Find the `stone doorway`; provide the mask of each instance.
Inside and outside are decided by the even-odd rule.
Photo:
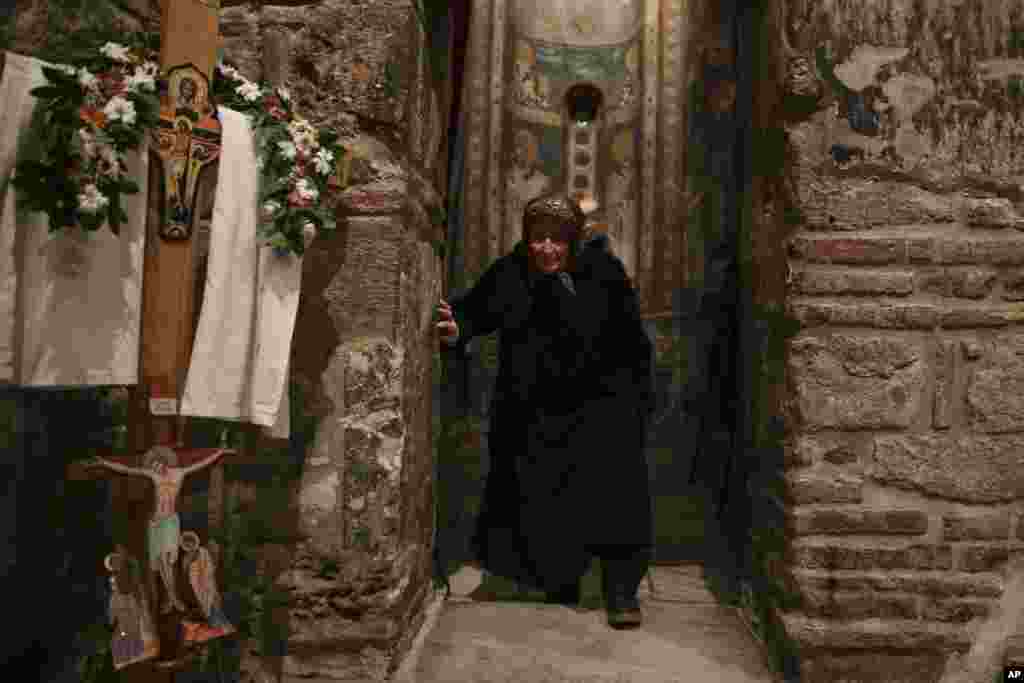
[[[607,21],[616,41],[610,48],[595,40],[553,42],[523,2],[473,1],[465,38],[466,65],[457,125],[453,126],[449,206],[449,288],[452,294],[465,290],[492,260],[508,251],[519,237],[516,216],[528,194],[571,186],[576,174],[566,131],[597,113],[602,123],[593,146],[592,183],[599,208],[588,216],[591,229],[608,233],[640,293],[649,332],[658,350],[659,407],[648,438],[656,540],[655,562],[669,564],[703,561],[707,552],[708,514],[720,514],[730,479],[738,414],[737,271],[740,171],[736,163],[740,126],[736,111],[736,11],[717,2],[682,10],[658,1],[623,3],[621,20]],[[478,340],[470,363],[446,367],[445,392],[438,386],[435,427],[449,454],[438,457],[438,563],[450,574],[468,557],[467,543],[486,474],[487,403],[496,368],[496,339]],[[459,415],[458,427],[445,417]],[[644,27],[657,26],[653,37]]]

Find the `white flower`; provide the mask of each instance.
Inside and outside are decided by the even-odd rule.
[[[130,101],[120,96],[115,96],[108,102],[103,111],[109,121],[122,120],[127,125],[131,125],[135,122],[136,114],[134,104]]]
[[[105,164],[104,174],[109,177],[116,178],[120,175],[121,165],[119,156],[116,150],[112,146],[106,145],[100,146],[100,155]]]
[[[318,196],[318,191],[316,188],[308,178],[299,178],[295,185],[295,188],[299,195],[304,200],[315,200]]]
[[[129,52],[129,48],[119,44],[111,42],[107,42],[104,46],[100,48],[100,52],[112,60],[120,62],[126,62],[130,61]]]
[[[80,210],[89,213],[97,213],[106,207],[109,203],[109,199],[99,192],[98,188],[93,184],[89,184],[84,188],[82,193],[78,195],[78,199]]]
[[[318,172],[322,175],[329,175],[333,168],[334,155],[329,151],[325,149],[320,149],[316,156],[314,161]]]
[[[297,150],[295,144],[289,141],[280,141],[277,143],[280,154],[287,160],[292,160],[295,158]]]
[[[258,85],[247,81],[236,88],[236,92],[246,100],[252,102],[258,100],[262,94]]]
[[[317,233],[315,224],[311,222],[306,222],[303,228],[303,239],[305,247],[308,248],[315,238]]]
[[[277,90],[278,94],[282,101],[286,102],[290,102],[291,98],[291,94],[287,89],[283,87],[279,87]]]
[[[142,66],[136,69],[135,73],[126,80],[126,86],[129,91],[136,92],[141,89],[147,90],[151,92],[156,90],[156,86],[154,78]]]
[[[91,160],[96,154],[97,150],[95,136],[86,129],[82,128],[78,132],[81,144],[81,149],[84,157]]]
[[[98,86],[98,78],[85,68],[80,68],[77,73],[79,85],[88,90],[95,90]]]
[[[279,202],[271,200],[265,203],[263,207],[264,218],[268,220],[272,217],[273,214],[280,210],[281,206]]]

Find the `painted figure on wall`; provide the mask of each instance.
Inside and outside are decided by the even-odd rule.
[[[520,40],[516,45],[514,71],[515,76],[514,91],[517,103],[525,106],[547,108],[551,107],[550,96],[550,82],[547,76],[538,71],[536,53],[534,47],[528,43]]]
[[[625,65],[625,73],[620,96],[618,106],[624,108],[628,108],[636,101],[638,85],[637,87],[639,73],[638,69],[639,65],[639,51],[637,45],[632,45],[625,53],[624,59]]]
[[[633,273],[632,237],[636,211],[635,186],[634,180],[636,176],[635,159],[635,129],[626,126],[616,133],[611,143],[609,171],[606,182],[606,200],[609,235],[616,253],[622,258],[629,273]]]
[[[111,651],[115,670],[156,657],[159,653],[159,641],[152,623],[136,563],[120,550],[105,557],[104,565],[111,574],[109,579],[112,591],[109,607],[109,618],[114,630],[111,641]]]
[[[152,481],[156,491],[154,508],[150,518],[147,537],[149,567],[161,578],[166,596],[161,613],[168,613],[175,610],[182,612],[186,610],[178,595],[175,583],[175,566],[178,560],[180,536],[180,521],[176,507],[177,499],[185,479],[188,475],[211,465],[224,454],[229,453],[228,449],[221,449],[204,459],[188,467],[177,467],[177,456],[173,449],[163,446],[155,446],[143,458],[143,468],[130,467],[98,457],[90,462],[90,466],[103,467],[123,474],[145,477]]]
[[[523,128],[516,131],[514,138],[512,165],[506,176],[506,237],[514,241],[521,232],[522,211],[528,201],[550,189],[551,178],[544,174],[541,162],[538,137],[530,130]]]
[[[181,564],[202,618],[197,621],[186,619],[184,623],[186,644],[194,644],[232,633],[235,629],[224,614],[221,597],[216,582],[216,566],[209,550],[201,545],[198,534],[192,531],[186,531],[181,536],[181,549],[184,554]]]

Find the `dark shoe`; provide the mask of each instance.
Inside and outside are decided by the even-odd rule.
[[[581,598],[581,588],[579,583],[567,586],[554,591],[550,591],[546,592],[545,602],[549,604],[559,604],[567,606],[578,606]]]
[[[635,597],[627,599],[616,600],[607,605],[608,621],[609,626],[618,629],[638,628],[642,623],[642,614],[640,608],[639,601]]]

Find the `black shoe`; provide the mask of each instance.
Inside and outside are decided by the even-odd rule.
[[[581,598],[581,588],[579,582],[553,591],[547,591],[546,594],[545,602],[549,604],[559,604],[567,606],[578,606]]]
[[[642,624],[642,614],[638,600],[635,595],[629,598],[615,598],[606,601],[609,626],[618,629],[636,628]]]

